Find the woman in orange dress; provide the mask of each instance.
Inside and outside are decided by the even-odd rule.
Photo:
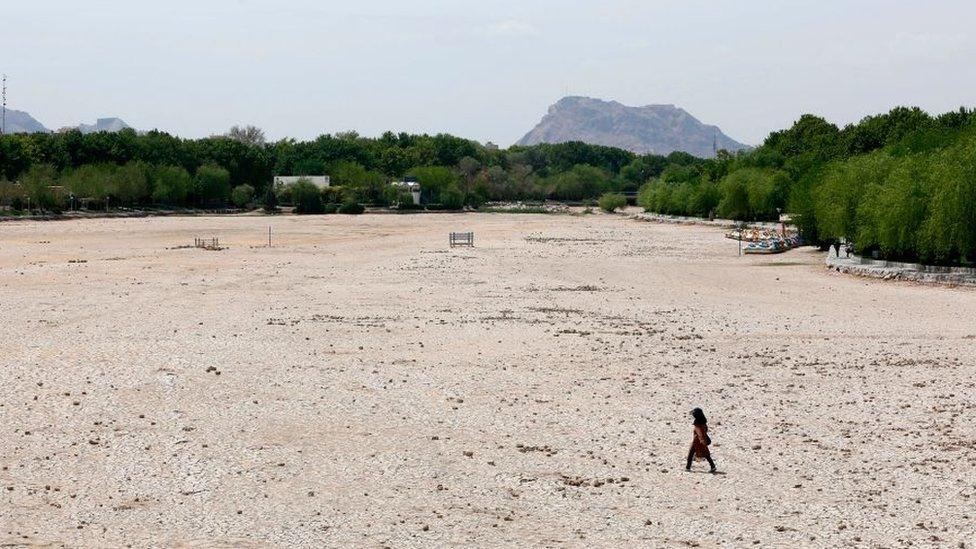
[[[709,447],[711,441],[708,435],[707,421],[703,411],[699,408],[695,408],[691,413],[694,419],[693,426],[694,426],[693,439],[687,459],[686,470],[690,471],[694,458],[705,458],[711,467],[710,472],[715,474],[716,468],[710,454]]]

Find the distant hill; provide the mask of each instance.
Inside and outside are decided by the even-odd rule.
[[[81,124],[77,127],[83,134],[102,132],[107,132],[114,133],[131,127],[119,118],[111,117],[109,118],[99,118],[94,125]]]
[[[734,151],[751,148],[725,135],[717,126],[704,124],[684,110],[673,105],[649,105],[641,107],[629,107],[616,102],[584,97],[565,97],[549,108],[548,112],[536,126],[519,141],[517,145],[528,145],[577,141],[620,148],[640,154],[652,153],[666,155],[675,151],[683,151],[702,158],[713,157],[716,149]]]
[[[32,117],[29,113],[15,110],[7,109],[5,120],[5,132],[9,134],[19,133],[51,132],[45,127],[38,121]]]
[[[22,133],[52,132],[28,113],[23,111],[7,109],[5,130],[7,134]],[[100,132],[107,132],[114,133],[131,127],[121,119],[114,117],[98,118],[95,124],[82,124],[62,128],[58,131],[67,131],[76,129],[86,134]]]

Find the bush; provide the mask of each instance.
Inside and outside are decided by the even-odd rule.
[[[323,202],[327,204],[339,204],[343,202],[345,189],[341,186],[330,186],[322,189],[321,192]]]
[[[389,202],[395,206],[397,210],[416,210],[423,209],[422,205],[414,202],[414,199],[412,193],[391,188],[391,199]]]
[[[11,182],[7,181],[0,181],[0,205],[9,205],[14,210],[18,210],[22,209],[25,196],[26,196],[22,187]]]
[[[365,207],[357,202],[348,201],[342,204],[338,209],[338,213],[345,214],[356,215],[364,213]]]
[[[294,206],[294,203],[292,199],[292,185],[279,184],[275,186],[276,203],[284,205],[290,205]]]
[[[669,204],[670,200],[670,186],[665,182],[660,179],[655,179],[642,186],[639,192],[637,201],[638,205],[648,212],[667,214],[671,213]]]
[[[445,209],[452,210],[459,210],[463,208],[464,204],[464,195],[456,185],[452,185],[440,192],[441,202]]]
[[[340,206],[340,204],[334,203],[330,203],[323,206],[323,214],[333,214],[337,213]]]
[[[54,167],[50,165],[33,165],[23,178],[23,186],[30,205],[32,209],[56,211],[60,211],[60,206],[52,186],[56,184],[57,173]]]
[[[620,194],[614,193],[606,193],[599,198],[598,204],[601,209],[608,213],[612,213],[620,208],[624,208],[627,204],[626,197]]]
[[[266,213],[276,213],[279,211],[277,194],[274,183],[270,183],[267,187],[265,192],[263,208]]]
[[[300,214],[320,214],[324,213],[324,209],[319,188],[309,180],[305,179],[300,179],[289,186],[295,213]]]
[[[254,187],[244,184],[236,187],[232,190],[231,197],[233,203],[236,207],[241,208],[249,204],[254,197],[255,191]]]

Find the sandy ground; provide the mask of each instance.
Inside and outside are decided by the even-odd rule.
[[[218,217],[3,223],[0,227],[0,429],[0,545],[177,547],[474,546],[602,547],[665,546],[972,546],[976,540],[976,379],[976,291],[859,279],[827,271],[821,254],[807,248],[776,256],[740,258],[718,229],[641,223],[618,216],[465,215]],[[698,405],[707,411],[720,475],[710,475],[702,462],[686,474],[683,462],[691,436],[689,410]],[[474,229],[477,248],[448,250],[447,232]],[[175,249],[197,237],[219,236],[224,251]],[[275,247],[265,248],[268,224],[274,227]]]

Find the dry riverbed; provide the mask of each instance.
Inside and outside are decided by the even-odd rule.
[[[826,270],[822,254],[806,248],[771,257],[739,257],[720,229],[641,223],[618,216],[449,214],[288,217],[180,217],[5,223],[0,229],[0,430],[0,546],[316,547],[331,546],[758,546],[959,547],[976,539],[976,291],[857,279]],[[720,475],[683,471],[693,406],[706,409]],[[474,230],[478,247],[447,249],[450,230]],[[216,237],[225,250],[186,249],[196,237]],[[273,225],[274,247],[266,248],[268,226]]]

